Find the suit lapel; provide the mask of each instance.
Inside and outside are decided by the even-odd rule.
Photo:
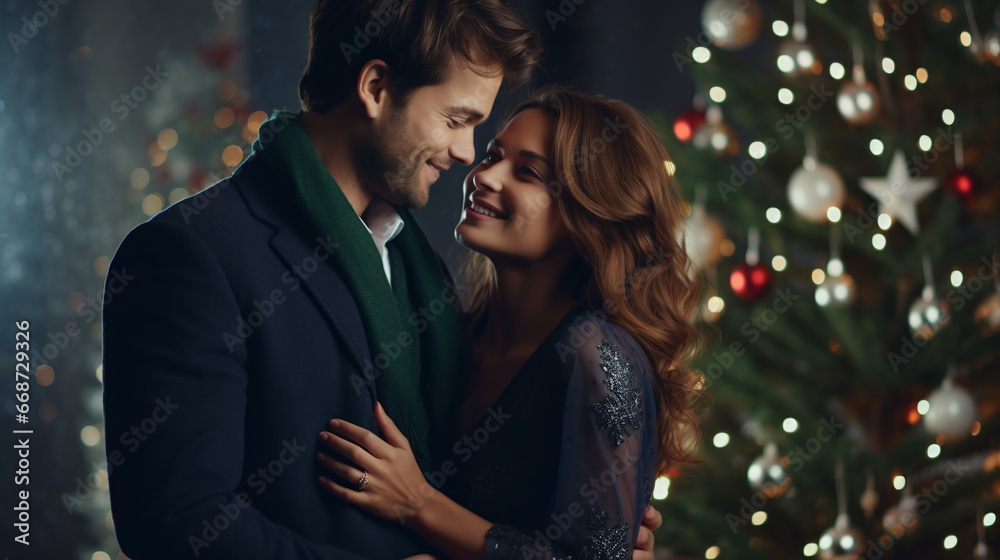
[[[333,329],[344,342],[362,372],[370,362],[370,350],[356,299],[328,258],[329,252],[337,249],[337,241],[318,235],[308,242],[309,218],[295,203],[295,199],[287,184],[272,171],[264,159],[255,154],[242,163],[232,177],[246,201],[251,213],[259,220],[276,230],[269,243],[271,248],[310,295]],[[296,274],[296,270],[301,270],[303,274]]]

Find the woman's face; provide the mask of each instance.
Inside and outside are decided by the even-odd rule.
[[[552,163],[553,117],[541,109],[531,108],[518,113],[488,145],[485,157],[469,174],[464,183],[463,212],[454,233],[458,242],[493,259],[519,261],[523,263],[537,262],[569,247],[569,239],[555,200],[549,189],[556,193],[561,192],[555,182],[556,174]]]

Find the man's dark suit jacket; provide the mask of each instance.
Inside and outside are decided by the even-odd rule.
[[[103,317],[103,380],[111,504],[118,539],[124,553],[135,560],[196,558],[255,559],[314,559],[401,558],[430,550],[416,535],[396,521],[385,521],[326,494],[316,480],[325,472],[316,461],[317,437],[332,417],[343,418],[375,431],[373,410],[377,397],[375,384],[363,381],[372,356],[354,297],[327,257],[338,242],[314,231],[289,179],[277,176],[260,155],[253,155],[228,179],[174,205],[132,230],[120,245],[111,264]]]

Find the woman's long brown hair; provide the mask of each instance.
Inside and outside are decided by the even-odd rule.
[[[697,416],[691,407],[701,388],[702,376],[688,367],[703,337],[693,322],[700,302],[701,282],[692,267],[678,234],[684,220],[684,205],[677,185],[667,166],[669,156],[654,125],[641,113],[622,102],[549,85],[515,108],[501,128],[522,110],[540,108],[554,117],[553,162],[557,179],[549,185],[548,193],[555,201],[581,260],[569,276],[579,279],[576,297],[591,309],[604,312],[606,320],[624,328],[643,347],[655,371],[655,384],[659,395],[658,426],[659,449],[657,470],[661,475],[674,465],[697,463],[691,454],[699,438]],[[491,259],[472,251],[458,272],[465,286],[466,318],[470,330],[486,315],[497,276]]]

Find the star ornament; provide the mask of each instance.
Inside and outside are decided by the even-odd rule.
[[[887,176],[883,178],[865,177],[860,179],[861,188],[866,192],[879,201],[880,212],[889,215],[893,220],[901,223],[911,234],[915,235],[919,233],[919,224],[915,205],[937,187],[937,181],[932,178],[912,178],[909,174],[902,150],[897,150],[893,156]]]

